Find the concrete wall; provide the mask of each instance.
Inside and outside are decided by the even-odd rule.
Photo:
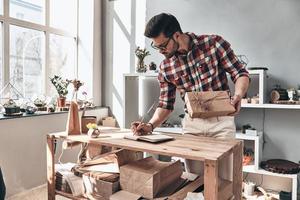
[[[64,131],[66,127],[67,113],[63,113],[61,114],[46,115],[40,116],[19,118],[13,119],[0,120],[0,165],[4,178],[7,190],[7,197],[22,192],[26,190],[46,183],[46,138],[46,134],[54,132]],[[76,157],[80,148],[73,148],[75,149],[65,151],[61,160],[63,162],[76,162]],[[87,115],[96,115],[98,120],[108,115],[108,109],[106,108],[89,111],[88,110]],[[56,155],[59,155],[61,151],[61,144],[58,143]]]

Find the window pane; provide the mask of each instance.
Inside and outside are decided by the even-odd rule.
[[[16,26],[11,25],[10,28],[10,79],[11,83],[15,86],[17,90],[23,93],[24,97],[29,98],[36,94],[43,94],[43,81],[44,77],[43,74],[44,58],[45,40],[45,36],[43,32],[24,28]]]
[[[10,17],[12,17],[23,20],[35,23],[44,24],[45,20],[45,14],[44,10],[45,6],[45,0],[11,0],[9,1],[10,11]]]
[[[4,5],[3,4],[3,0],[0,0],[0,15],[3,15],[3,9]]]
[[[50,40],[49,49],[50,47],[49,69],[48,73],[51,78],[55,75],[59,75],[65,79],[74,79],[75,77],[75,61],[76,43],[74,38],[71,38],[57,35],[53,34],[50,34]],[[50,91],[50,95],[57,95],[55,88],[51,85],[48,91]],[[70,92],[68,96],[69,98],[70,96]]]
[[[74,33],[76,33],[77,19],[77,0],[51,0],[50,3],[50,26],[68,31]],[[63,12],[63,16],[62,18],[62,14]]]
[[[0,23],[0,92],[3,86],[3,52],[2,54],[3,45],[2,40],[3,42],[2,36],[3,38],[2,31],[2,23]],[[1,99],[1,95],[0,97]]]

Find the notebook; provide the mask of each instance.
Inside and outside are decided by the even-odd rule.
[[[125,139],[136,140],[145,141],[153,143],[157,143],[166,141],[173,140],[174,138],[170,136],[166,135],[158,134],[152,134],[150,135],[145,135],[141,136],[133,135],[125,135],[124,137]]]

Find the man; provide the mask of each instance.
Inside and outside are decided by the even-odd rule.
[[[146,27],[144,35],[153,40],[151,46],[159,51],[165,58],[160,65],[158,79],[160,86],[160,94],[158,107],[148,123],[133,122],[131,128],[134,134],[141,135],[150,133],[156,127],[163,123],[168,117],[174,108],[176,93],[176,88],[180,93],[184,101],[184,96],[187,91],[205,91],[214,90],[212,91],[222,90],[229,91],[228,82],[226,72],[230,74],[231,78],[235,84],[235,91],[230,102],[235,106],[236,112],[231,115],[235,115],[239,112],[241,104],[241,99],[245,94],[248,88],[249,82],[249,73],[239,61],[230,46],[230,44],[221,37],[217,35],[202,35],[198,36],[193,33],[183,33],[179,23],[173,15],[162,13],[151,18]],[[234,116],[215,117],[204,119],[197,118],[192,119],[186,113],[183,123],[183,133],[204,136],[219,138],[233,138],[235,131]],[[199,174],[203,174],[203,163],[187,160],[186,165],[187,170]]]

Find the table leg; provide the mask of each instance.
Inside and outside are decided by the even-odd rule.
[[[47,180],[48,196],[48,200],[55,200],[55,181],[54,164],[54,138],[51,136],[47,135],[47,151],[46,149],[47,155]]]
[[[242,198],[242,180],[243,176],[242,167],[243,147],[243,143],[242,140],[239,144],[234,147],[233,152],[233,192],[235,199],[236,200],[241,200]]]
[[[218,161],[214,160],[205,160],[204,165],[204,194],[205,200],[218,200],[218,178]]]

